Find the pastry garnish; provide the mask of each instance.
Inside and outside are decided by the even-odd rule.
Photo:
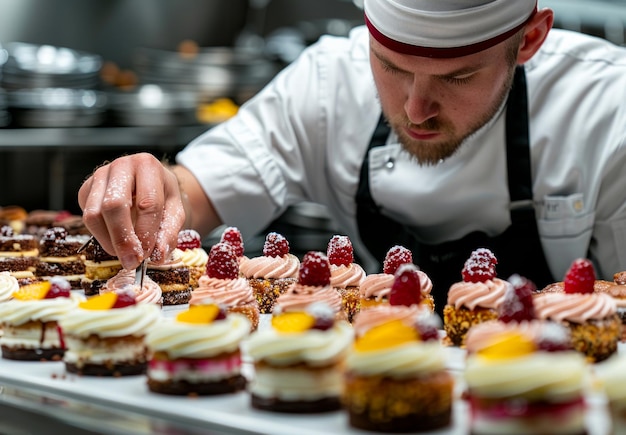
[[[514,358],[520,357],[531,354],[536,351],[537,347],[530,339],[521,333],[511,332],[504,332],[493,338],[490,343],[478,351],[479,355],[487,359],[496,360]]]
[[[308,306],[305,311],[281,312],[280,305],[275,309],[275,313],[272,317],[272,325],[275,330],[282,333],[298,333],[313,329],[324,331],[333,328],[335,321],[335,314],[330,306],[324,302],[315,302]]]
[[[330,285],[330,264],[327,257],[324,253],[317,251],[309,251],[304,256],[299,269],[298,282],[303,285],[308,286],[325,286]]]
[[[193,305],[189,307],[189,309],[180,313],[175,317],[178,322],[197,324],[209,324],[217,320],[221,320],[226,318],[225,310],[216,304],[203,304],[201,305]]]
[[[492,279],[496,277],[495,265],[497,264],[497,259],[493,253],[487,248],[479,248],[471,253],[470,257],[466,261],[462,270],[463,281],[468,282],[484,282]]]
[[[266,235],[266,237],[263,249],[263,255],[267,257],[282,257],[290,253],[289,244],[286,238],[282,235],[275,232],[271,232]]]
[[[539,350],[550,352],[555,352],[573,350],[573,345],[570,334],[569,329],[562,325],[554,322],[546,322],[539,338],[538,345]]]
[[[17,291],[12,294],[14,298],[22,301],[29,300],[34,300],[51,299],[59,297],[70,297],[71,293],[71,286],[67,280],[59,278],[54,278],[49,281],[44,281],[28,284],[21,287]]]
[[[0,229],[0,235],[4,237],[13,237],[14,235],[14,231],[12,227],[8,225],[3,225]]]
[[[594,293],[594,285],[596,278],[594,267],[590,260],[581,258],[574,261],[567,272],[564,279],[564,289],[565,293]]]
[[[442,325],[439,316],[429,312],[427,312],[424,314],[419,316],[415,323],[415,327],[419,334],[420,341],[439,341],[439,331]]]
[[[328,259],[331,265],[340,266],[349,266],[354,262],[353,247],[349,237],[341,235],[334,235],[330,240],[327,247],[327,253]]]
[[[197,249],[201,247],[201,238],[200,234],[196,231],[192,229],[185,229],[178,232],[177,244],[177,248],[184,251],[190,249]]]
[[[225,228],[222,234],[220,241],[228,243],[233,247],[236,256],[239,257],[243,256],[244,252],[244,245],[242,236],[238,228],[233,226]]]
[[[396,245],[389,249],[384,260],[383,265],[383,273],[394,275],[396,271],[401,264],[412,263],[413,261],[412,252],[408,249],[400,245]]]
[[[390,305],[402,305],[406,306],[417,305],[421,302],[421,284],[417,266],[411,263],[406,263],[399,266],[395,274],[395,278],[390,291],[389,300]]]
[[[511,285],[507,287],[503,301],[498,310],[498,319],[504,323],[530,321],[535,319],[535,312],[533,299],[533,295],[536,291],[536,287],[533,282],[519,275],[513,275],[507,280]]]
[[[365,352],[374,351],[395,347],[419,340],[418,332],[415,328],[408,325],[401,320],[395,320],[373,327],[367,331],[355,341],[354,346],[357,351]]]
[[[207,276],[211,278],[222,279],[236,279],[239,274],[239,264],[237,258],[231,245],[223,241],[212,246],[209,253],[206,269]]]
[[[40,240],[46,241],[50,241],[65,240],[68,234],[66,229],[62,227],[53,227],[46,230],[42,236]]]
[[[79,304],[80,308],[88,310],[107,310],[128,307],[136,304],[136,300],[133,293],[127,292],[119,293],[111,292],[102,294],[93,296],[92,296]]]

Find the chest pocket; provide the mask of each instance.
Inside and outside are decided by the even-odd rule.
[[[567,196],[545,196],[543,212],[538,222],[538,230],[541,237],[544,251],[547,257],[551,259],[550,266],[553,276],[563,278],[573,259],[586,257],[595,219],[595,212],[586,212],[584,208],[583,195],[578,193]]]

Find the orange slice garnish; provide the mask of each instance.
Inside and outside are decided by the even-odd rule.
[[[487,345],[478,351],[478,354],[482,357],[492,360],[498,360],[511,358],[515,358],[531,354],[537,350],[536,346],[529,338],[519,333],[511,332],[507,332],[498,335]]]
[[[203,305],[190,306],[188,310],[180,313],[176,316],[176,320],[180,322],[196,324],[209,324],[213,322],[217,316],[220,310],[219,306],[212,304]]]
[[[24,301],[29,300],[39,300],[44,299],[49,290],[51,286],[51,283],[47,281],[42,281],[44,282],[40,282],[24,285],[18,290],[13,293],[13,298]]]
[[[315,323],[315,318],[310,314],[303,312],[286,312],[272,317],[272,325],[275,330],[282,333],[299,333],[310,329]]]
[[[375,351],[394,347],[419,340],[419,335],[416,329],[404,323],[400,320],[394,320],[387,323],[373,327],[362,335],[354,344],[356,350],[363,352]]]
[[[117,299],[117,293],[111,292],[90,297],[85,301],[81,302],[79,305],[80,308],[90,310],[108,310],[112,308],[115,303]]]

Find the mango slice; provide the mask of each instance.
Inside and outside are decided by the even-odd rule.
[[[42,281],[44,282],[40,282],[24,285],[18,290],[13,293],[14,299],[23,300],[21,301],[32,300],[43,300],[51,287],[51,283],[47,281]]]
[[[220,309],[217,305],[213,304],[190,306],[188,310],[180,313],[176,316],[176,320],[180,322],[196,324],[209,324],[213,322],[219,313]]]
[[[373,327],[355,341],[354,347],[357,351],[364,352],[375,351],[394,347],[419,340],[419,335],[416,329],[406,324],[400,320],[394,320],[387,323]]]
[[[306,331],[312,328],[315,323],[315,317],[305,312],[286,312],[272,317],[272,325],[275,330],[282,333],[298,333]]]

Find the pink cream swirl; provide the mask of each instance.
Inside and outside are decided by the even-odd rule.
[[[299,283],[295,283],[284,293],[280,295],[276,301],[276,305],[283,311],[294,311],[305,310],[310,305],[315,302],[324,302],[336,313],[340,312],[342,308],[342,298],[338,291],[329,285],[325,286],[307,286]]]
[[[246,278],[228,279],[224,279],[212,278],[206,275],[202,275],[198,282],[199,286],[192,293],[190,304],[192,305],[200,303],[205,299],[210,299],[219,304],[223,304],[229,307],[255,304],[255,300],[253,292]]]
[[[362,310],[356,315],[352,325],[356,336],[359,337],[372,328],[391,321],[400,320],[410,325],[414,324],[416,319],[423,315],[430,314],[430,310],[421,305],[404,306],[402,305],[395,306],[389,305],[379,305],[366,310]]]
[[[371,274],[366,276],[361,283],[360,290],[361,299],[369,299],[373,298],[379,301],[388,297],[395,278],[393,274],[379,273],[377,274]],[[418,270],[417,272],[419,276],[421,286],[420,291],[423,296],[427,296],[431,293],[433,285],[431,280],[425,272]]]
[[[504,280],[496,278],[483,282],[469,282],[461,281],[452,285],[448,293],[448,305],[454,305],[457,309],[463,306],[472,310],[477,307],[497,309],[504,299],[506,290],[511,284]]]
[[[356,287],[360,286],[366,274],[362,267],[356,263],[352,263],[348,266],[342,265],[331,265],[330,269],[331,273],[330,282],[332,287],[344,289],[348,287]]]
[[[135,293],[136,302],[141,303],[145,303],[162,304],[162,291],[159,285],[146,275],[144,278],[141,289],[135,282],[135,271],[133,270],[121,269],[114,277],[110,278],[100,290],[100,294],[112,292],[120,293],[121,292],[131,290]]]
[[[566,293],[548,293],[544,294],[539,294],[534,297],[535,312],[538,318],[543,319],[548,319],[556,321],[568,321],[581,324],[591,319],[604,319],[616,313],[617,309],[616,302],[610,295],[601,293],[592,293],[586,294],[574,293],[570,294]]]
[[[262,256],[254,257],[240,263],[240,273],[247,278],[263,278],[270,279],[293,278],[297,278],[300,262],[298,258],[291,253],[281,257],[276,257]]]

